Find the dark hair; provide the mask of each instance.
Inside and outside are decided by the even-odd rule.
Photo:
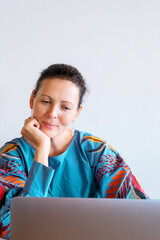
[[[70,65],[64,64],[55,64],[51,65],[42,71],[40,76],[36,83],[34,95],[36,95],[44,79],[49,78],[58,78],[67,80],[73,82],[79,89],[79,99],[78,108],[79,108],[82,102],[84,94],[85,94],[87,87],[84,79],[80,72],[74,67]]]

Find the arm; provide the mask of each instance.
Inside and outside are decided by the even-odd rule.
[[[110,146],[104,141],[99,138],[90,135],[84,137],[82,141],[85,145],[87,157],[88,157],[93,174],[97,185],[98,193],[98,197],[105,198],[132,198],[130,199],[139,198],[148,198],[144,191],[137,181],[133,174],[132,174],[131,170],[124,160],[121,157],[115,149]]]
[[[35,150],[35,155],[30,153],[30,146],[25,140],[22,144],[15,142],[11,142],[4,145],[0,150],[0,195],[1,199],[0,222],[0,237],[9,238],[10,226],[10,203],[13,197],[18,196],[43,196],[47,196],[48,191],[54,172],[55,171],[48,166],[48,151],[46,142],[37,146]],[[28,126],[31,122],[26,120],[22,132],[26,139],[35,146],[36,140],[38,138],[33,129]],[[29,131],[31,131],[34,136],[33,141]],[[27,171],[29,164],[31,167],[29,171]],[[25,150],[23,147],[25,141]]]
[[[48,158],[50,151],[50,138],[40,130],[40,126],[38,122],[35,118],[29,117],[31,118],[26,119],[23,127],[21,131],[22,136],[35,148],[35,152],[34,161],[41,163],[46,166],[48,166]]]
[[[96,169],[96,179],[98,186],[99,184],[100,193],[101,197],[110,198],[118,198],[137,199],[144,199],[148,198],[144,191],[137,181],[133,174],[132,174],[131,170],[124,160],[121,157],[114,149],[109,147],[107,150],[107,146],[104,150],[103,154],[99,160]]]
[[[39,197],[43,197],[47,196],[48,191],[52,178],[54,174],[54,170],[38,162],[33,161],[33,156],[29,155],[24,152],[22,157],[22,150],[21,146],[16,143],[7,143],[1,150],[1,155],[0,162],[1,166],[0,173],[0,194],[1,198],[0,221],[0,236],[6,238],[9,236],[10,226],[9,227],[10,221],[10,203],[13,197],[19,196],[30,197],[28,196]],[[29,172],[25,166],[30,164],[32,165]],[[27,149],[29,153],[30,149]]]

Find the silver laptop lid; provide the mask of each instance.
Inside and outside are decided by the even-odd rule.
[[[160,200],[137,200],[115,199],[104,199],[70,198],[37,198],[17,197],[12,200],[11,205],[11,240],[65,240],[107,240],[105,239],[112,240],[160,240]]]

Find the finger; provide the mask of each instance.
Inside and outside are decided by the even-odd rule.
[[[39,122],[35,119],[37,118],[30,117],[26,119],[25,120],[24,125],[29,124],[38,126],[39,124]]]
[[[33,123],[33,126],[39,129],[40,127],[40,125],[36,118],[33,118],[31,122]]]
[[[31,117],[30,117],[26,119],[25,118],[24,124],[28,123],[31,119]]]

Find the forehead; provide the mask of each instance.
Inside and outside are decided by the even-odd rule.
[[[76,84],[70,81],[65,79],[55,78],[48,78],[44,79],[41,85],[39,90],[38,91],[38,95],[45,94],[47,94],[51,96],[51,97],[55,95],[61,96],[64,97],[79,97],[79,89],[76,85]]]

